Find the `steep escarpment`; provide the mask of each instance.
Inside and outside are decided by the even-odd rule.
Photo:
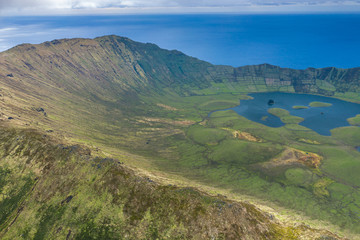
[[[32,85],[38,86],[43,83],[42,87],[57,87],[61,91],[76,93],[89,97],[93,94],[97,97],[106,95],[112,97],[119,96],[119,92],[129,91],[140,92],[146,91],[150,88],[159,92],[164,88],[168,88],[181,94],[195,94],[194,90],[208,88],[219,83],[236,83],[244,87],[251,85],[261,85],[263,89],[276,90],[293,89],[297,92],[310,92],[324,94],[332,94],[336,91],[345,92],[349,91],[356,92],[360,85],[360,68],[346,69],[328,68],[318,69],[310,68],[303,70],[299,70],[284,68],[267,64],[235,68],[228,66],[217,66],[188,56],[176,50],[171,51],[162,49],[153,44],[135,42],[127,38],[112,36],[106,36],[94,39],[68,39],[56,40],[37,45],[24,44],[2,53],[0,59],[0,70],[2,82],[19,79],[31,81]],[[261,90],[255,87],[254,91]]]
[[[359,92],[360,74],[360,68],[342,69],[331,67],[318,69],[312,68],[308,68],[304,70],[299,70],[279,67],[267,64],[263,64],[264,65],[238,67],[234,71],[234,81],[243,81],[247,79],[258,80],[259,82],[264,81],[267,87],[275,89],[287,86],[292,86],[296,92],[303,93],[316,93],[326,95],[334,95],[335,92]]]
[[[45,84],[40,87],[56,87],[63,91],[80,94],[88,97],[92,95],[114,97],[125,91],[141,92],[150,87],[154,87],[158,90],[162,87],[183,86],[188,84],[192,87],[206,87],[210,85],[211,73],[207,71],[211,64],[187,56],[180,52],[161,49],[153,44],[146,44],[135,42],[130,39],[112,36],[93,39],[70,39],[56,40],[38,45],[23,44],[3,53],[1,57],[1,77],[6,81],[21,79],[30,81],[34,85]]]

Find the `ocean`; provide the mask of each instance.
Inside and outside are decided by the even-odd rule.
[[[307,14],[289,15],[283,14],[249,15],[216,14],[210,15],[203,14],[199,15],[138,15],[94,16],[0,17],[0,52],[22,43],[39,43],[53,39],[81,37],[91,38],[100,36],[113,34],[128,37],[137,41],[154,43],[163,48],[179,50],[189,55],[215,64],[237,66],[267,63],[297,69],[304,69],[308,67],[322,68],[332,66],[342,68],[360,67],[360,14]]]

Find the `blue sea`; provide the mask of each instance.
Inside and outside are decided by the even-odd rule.
[[[343,68],[360,67],[360,14],[348,14],[288,15],[284,14],[278,15],[271,14],[263,15],[236,15],[224,14],[210,15],[203,14],[199,15],[129,15],[107,16],[66,16],[44,17],[0,17],[0,52],[21,43],[40,43],[44,41],[62,38],[84,37],[91,38],[104,35],[114,34],[128,37],[137,41],[154,43],[163,48],[179,50],[191,56],[216,64],[238,66],[267,63],[298,69],[304,69],[308,67],[314,67],[318,68],[332,66]]]

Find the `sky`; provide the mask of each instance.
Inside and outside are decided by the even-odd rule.
[[[360,12],[360,0],[0,0],[0,13],[2,16],[21,15],[38,15],[71,14],[75,15],[84,14],[88,14],[145,13],[205,13],[214,13],[235,12],[239,13],[260,12],[318,12]]]

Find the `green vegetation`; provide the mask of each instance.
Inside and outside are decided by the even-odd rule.
[[[308,105],[311,107],[329,107],[333,104],[328,103],[320,102],[312,102]]]
[[[316,82],[316,86],[320,88],[322,90],[329,91],[327,92],[332,92],[336,91],[336,87],[330,83],[324,80],[321,80],[317,79]]]
[[[348,127],[344,127],[338,128],[331,130],[332,136],[340,140],[348,146],[352,146],[354,147],[358,146],[360,139],[360,127],[350,126]]]
[[[163,185],[155,182],[147,177],[141,177],[116,160],[107,158],[95,158],[81,154],[85,150],[77,146],[52,145],[51,141],[40,134],[31,131],[13,130],[1,127],[0,132],[0,152],[2,156],[1,167],[1,177],[10,181],[1,181],[2,187],[0,192],[3,196],[8,194],[5,189],[13,185],[12,181],[21,181],[22,173],[5,170],[4,166],[11,165],[13,169],[23,169],[25,165],[30,165],[24,174],[34,176],[37,182],[35,187],[27,187],[33,185],[33,180],[25,184],[16,196],[9,196],[12,200],[12,205],[6,205],[9,201],[5,198],[0,199],[1,212],[7,212],[2,216],[2,231],[0,237],[4,239],[44,239],[121,239],[187,239],[212,238],[216,239],[245,238],[297,239],[308,231],[313,231],[312,236],[325,235],[302,225],[295,227],[282,226],[250,204],[233,202],[221,197],[213,197],[192,188],[182,188],[172,185]],[[328,232],[326,236],[333,236]]]
[[[303,121],[304,119],[300,117],[290,115],[289,111],[285,110],[286,109],[276,108],[271,108],[267,111],[271,114],[280,118],[283,123],[288,124],[297,124]]]
[[[291,107],[294,109],[308,109],[308,106],[294,105],[296,106]]]
[[[213,128],[206,128],[200,125],[193,125],[195,126],[191,126],[188,130],[187,135],[191,138],[196,142],[200,144],[218,144],[220,141],[226,139],[224,138],[230,134],[226,131],[221,129]]]
[[[336,189],[328,189],[335,182],[339,184],[339,189],[347,189],[350,202],[360,201],[358,188],[360,180],[356,172],[360,171],[357,166],[360,155],[356,150],[343,146],[340,136],[327,137],[321,136],[311,131],[294,131],[285,127],[277,128],[271,128],[248,120],[230,111],[213,112],[202,127],[195,125],[189,129],[198,129],[204,132],[206,128],[210,130],[227,128],[248,132],[264,140],[263,143],[250,142],[243,140],[237,140],[230,136],[220,139],[218,144],[197,146],[185,139],[176,139],[177,149],[179,153],[187,151],[186,154],[181,154],[177,161],[177,171],[181,172],[191,168],[191,172],[187,172],[185,176],[196,179],[200,179],[207,184],[226,187],[238,192],[254,195],[272,202],[277,202],[303,212],[318,219],[331,220],[333,224],[339,224],[358,233],[358,220],[352,217],[358,214],[360,210],[358,205],[341,206],[341,200],[335,196]],[[287,145],[300,150],[318,153],[324,157],[323,161],[319,168],[310,168],[304,164],[299,169],[299,163],[291,162],[269,162],[281,153],[284,149],[284,138],[287,139]],[[173,169],[158,163],[164,170],[173,171]],[[359,141],[354,138],[350,138],[354,144]],[[335,132],[339,132],[342,130],[337,128]],[[277,112],[285,113],[282,109]],[[169,141],[176,140],[169,137]]]
[[[314,181],[312,179],[313,175],[312,172],[308,170],[305,170],[301,168],[291,168],[285,171],[285,176],[287,180],[291,184],[297,185],[298,186],[302,186],[306,187],[307,186]]]
[[[271,207],[276,211],[301,216],[299,222],[313,223],[307,217],[323,221],[319,227],[328,227],[347,235],[360,233],[359,152],[354,149],[360,141],[359,127],[338,128],[332,131],[332,136],[322,136],[298,124],[304,119],[291,115],[284,109],[272,108],[269,112],[283,120],[285,127],[272,128],[250,121],[230,110],[216,111],[233,107],[249,98],[246,94],[250,92],[277,91],[316,93],[360,102],[360,87],[356,69],[312,69],[300,70],[284,69],[267,64],[237,68],[226,66],[215,66],[175,51],[164,50],[152,44],[143,44],[115,36],[107,36],[102,38],[61,40],[37,45],[22,45],[0,54],[1,100],[1,120],[5,125],[40,131],[2,129],[0,147],[2,156],[0,166],[0,209],[2,213],[1,238],[14,240],[20,236],[26,239],[89,239],[94,238],[177,239],[237,238],[241,230],[244,238],[296,239],[311,231],[310,240],[329,233],[310,230],[304,226],[295,228],[277,224],[250,205],[227,200],[221,197],[211,197],[191,188],[179,188],[173,184],[193,185],[215,193],[226,191],[237,199],[247,196]],[[310,158],[284,154],[289,148],[322,156],[319,166],[306,165]],[[261,141],[237,137],[236,132],[246,133]],[[214,229],[217,235],[211,235],[209,229]],[[137,171],[128,170],[127,164]],[[14,75],[10,78],[5,76],[10,73]]]
[[[360,114],[359,114],[354,117],[347,119],[347,120],[349,123],[350,124],[354,126],[360,126]]]

